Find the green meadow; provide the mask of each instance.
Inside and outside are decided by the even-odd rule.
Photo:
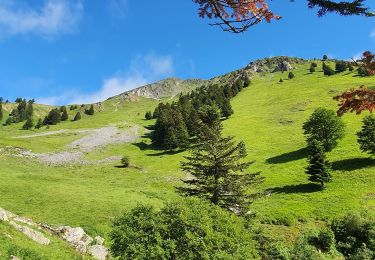
[[[240,92],[231,102],[235,114],[223,122],[225,133],[245,142],[248,150],[248,160],[255,161],[248,170],[254,172],[260,171],[265,180],[260,186],[250,188],[261,195],[252,205],[256,225],[263,226],[283,238],[292,239],[299,233],[326,220],[353,210],[365,210],[375,213],[375,160],[360,151],[356,136],[361,126],[361,121],[367,112],[361,115],[347,114],[343,116],[346,127],[346,136],[328,156],[333,166],[333,181],[327,184],[325,190],[321,191],[308,182],[305,172],[307,151],[302,125],[316,108],[323,107],[337,110],[337,103],[332,97],[348,89],[362,85],[375,88],[375,77],[358,77],[355,72],[344,72],[327,78],[320,69],[322,65],[319,61],[316,73],[309,73],[309,63],[299,65],[293,72],[296,78],[289,80],[287,73],[269,73],[256,75],[249,87]],[[24,148],[36,153],[49,153],[61,151],[70,143],[86,135],[78,131],[114,125],[123,130],[134,125],[141,125],[140,136],[135,143],[113,144],[85,153],[87,160],[100,160],[113,156],[129,155],[132,166],[126,169],[119,167],[120,161],[88,165],[49,166],[30,158],[10,156],[4,153],[0,154],[0,207],[42,223],[58,224],[81,227],[92,236],[99,235],[107,238],[113,219],[140,203],[146,203],[161,207],[163,203],[177,197],[175,190],[185,176],[178,166],[186,153],[169,153],[154,149],[147,135],[153,122],[144,120],[144,112],[155,109],[159,101],[150,99],[140,98],[132,101],[115,98],[102,103],[102,111],[97,111],[94,116],[83,115],[82,120],[75,122],[69,121],[39,130],[24,131],[21,124],[0,127],[0,149],[9,146]],[[4,224],[0,223],[0,245],[0,252],[7,252],[12,245],[4,240],[1,235],[7,233],[15,237],[19,246],[39,251],[48,258],[55,248],[39,248]],[[59,259],[72,259],[76,254],[65,245],[57,241],[52,245],[59,248]],[[36,114],[42,116],[47,111],[46,107],[36,105]],[[78,110],[71,111],[67,108],[71,119]],[[24,138],[17,137],[37,134],[41,136]],[[62,130],[52,135],[39,134]]]

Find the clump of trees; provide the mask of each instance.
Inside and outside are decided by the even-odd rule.
[[[138,206],[114,221],[113,229],[109,236],[112,239],[111,252],[114,257],[121,259],[255,259],[259,258],[256,248],[256,244],[252,237],[249,229],[244,220],[218,207],[196,199],[185,199],[166,204],[160,211],[156,211],[152,206]]]
[[[61,122],[62,118],[61,119],[61,114],[60,109],[56,108],[55,108],[51,110],[50,110],[47,116],[44,118],[43,123],[45,125],[55,125]]]
[[[152,140],[154,144],[167,150],[180,149],[185,149],[193,142],[198,130],[202,124],[215,120],[220,120],[221,117],[228,118],[234,113],[230,103],[230,99],[238,94],[243,88],[248,86],[248,82],[243,80],[237,80],[234,84],[221,86],[215,85],[204,86],[189,93],[181,96],[177,102],[164,104],[160,103],[153,113],[153,118],[157,119],[154,127],[154,131],[152,136]],[[214,111],[216,108],[219,112],[219,115]]]
[[[17,98],[16,101],[17,107],[11,111],[11,112],[5,123],[5,125],[10,125],[13,123],[19,123],[25,121],[30,121],[27,123],[25,123],[23,129],[31,129],[27,127],[32,121],[33,111],[34,113],[33,105],[35,101],[32,99],[28,101],[25,100],[27,99]]]
[[[345,126],[340,117],[337,116],[333,110],[322,108],[317,108],[313,113],[308,120],[303,126],[304,133],[307,139],[307,143],[310,144],[315,140],[321,143],[323,147],[325,152],[329,152],[337,146],[339,140],[343,138],[345,133]]]
[[[375,155],[375,117],[372,115],[368,116],[366,116],[363,120],[362,130],[357,133],[358,140],[357,138],[359,145],[360,143],[360,149],[364,152],[366,152],[372,155]]]

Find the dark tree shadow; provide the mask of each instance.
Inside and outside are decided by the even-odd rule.
[[[334,170],[345,171],[351,171],[364,168],[374,167],[375,165],[375,159],[367,158],[353,158],[349,159],[346,159],[338,161],[336,161],[332,163],[332,167]]]
[[[287,185],[285,186],[272,188],[267,190],[266,193],[282,193],[286,194],[297,193],[309,193],[321,191],[321,187],[319,185],[311,183],[307,183],[305,184],[291,185]]]
[[[270,164],[278,164],[285,163],[302,159],[307,157],[308,155],[308,148],[305,147],[305,148],[298,149],[298,150],[286,153],[273,157],[267,159],[266,162]]]

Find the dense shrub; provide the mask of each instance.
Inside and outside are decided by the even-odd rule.
[[[348,66],[349,71],[353,71],[354,69],[354,67],[350,62]]]
[[[371,115],[372,116],[368,116],[363,119],[363,123],[361,131],[357,133],[358,141],[359,145],[360,143],[360,148],[363,152],[367,152],[372,155],[375,155],[375,117]]]
[[[333,110],[329,110],[324,108],[317,108],[310,117],[307,122],[304,123],[303,128],[308,144],[314,140],[319,141],[323,146],[325,151],[328,152],[337,146],[339,140],[344,137],[345,130],[345,126],[341,119],[336,114]]]
[[[126,168],[130,166],[130,158],[127,156],[123,156],[121,160],[121,162],[122,166]]]
[[[293,79],[295,76],[293,72],[289,72],[288,77],[289,79]]]
[[[328,56],[327,55],[323,55],[323,60],[327,60],[328,58]]]
[[[150,206],[138,206],[115,221],[110,236],[112,240],[111,251],[113,256],[122,259],[254,259],[258,258],[254,242],[245,224],[242,219],[220,208],[201,201],[196,199],[185,199],[165,205],[160,211],[156,211]]]
[[[344,61],[337,61],[335,65],[335,68],[338,73],[346,71],[346,70],[348,66],[346,62]]]
[[[146,111],[145,118],[147,120],[151,120],[153,117],[151,112],[149,110],[147,113]]]
[[[95,112],[94,107],[92,104],[89,109],[85,109],[85,114],[90,115],[94,115]]]
[[[336,242],[336,246],[337,250],[350,259],[374,259],[375,255],[375,222],[373,218],[366,214],[354,213],[350,213],[342,218],[336,219],[331,223],[331,228],[335,235]],[[362,258],[360,257],[365,255],[369,256],[369,258]]]

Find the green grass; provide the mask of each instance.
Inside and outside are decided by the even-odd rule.
[[[235,112],[232,117],[224,122],[224,132],[246,142],[249,154],[248,159],[257,161],[251,166],[250,171],[261,171],[266,181],[255,189],[261,193],[270,192],[270,196],[265,196],[255,201],[252,208],[258,220],[266,225],[275,224],[283,224],[290,227],[275,225],[271,230],[280,230],[275,233],[294,234],[304,227],[349,211],[364,208],[374,212],[375,162],[359,150],[355,134],[360,129],[362,116],[347,114],[343,118],[347,126],[346,135],[337,148],[327,155],[334,166],[333,181],[329,183],[324,191],[318,191],[307,180],[304,170],[306,163],[305,141],[302,130],[302,125],[317,106],[336,109],[337,104],[331,97],[347,89],[364,84],[374,88],[375,77],[367,78],[356,77],[354,73],[345,72],[331,77],[324,76],[320,70],[312,74],[308,72],[309,64],[301,65],[294,72],[296,78],[287,80],[287,73],[274,73],[272,77],[268,76],[255,78],[250,87],[243,90],[231,103]],[[35,221],[83,227],[90,235],[100,235],[107,238],[113,218],[133,207],[138,203],[150,203],[159,207],[166,201],[177,197],[174,187],[180,184],[180,178],[185,177],[178,167],[184,153],[169,154],[151,149],[150,140],[146,137],[141,137],[136,144],[112,145],[87,153],[86,158],[93,160],[102,159],[115,155],[126,155],[130,157],[132,167],[126,169],[117,167],[121,162],[100,165],[70,166],[47,166],[29,159],[8,157],[0,154],[0,206],[21,215],[32,217]],[[67,144],[78,138],[83,134],[72,134],[73,130],[96,128],[116,124],[138,125],[146,127],[153,122],[143,120],[146,111],[151,110],[158,104],[157,100],[141,99],[132,102],[113,99],[103,103],[104,111],[98,112],[92,117],[84,115],[82,120],[75,122],[67,121],[47,129],[28,131],[19,130],[21,124],[6,127],[0,126],[0,146],[11,145],[30,149],[36,152],[48,152],[61,150]],[[68,129],[63,134],[25,139],[14,139],[15,136],[59,130]],[[68,110],[72,119],[76,112]],[[278,83],[281,76],[285,82]]]

